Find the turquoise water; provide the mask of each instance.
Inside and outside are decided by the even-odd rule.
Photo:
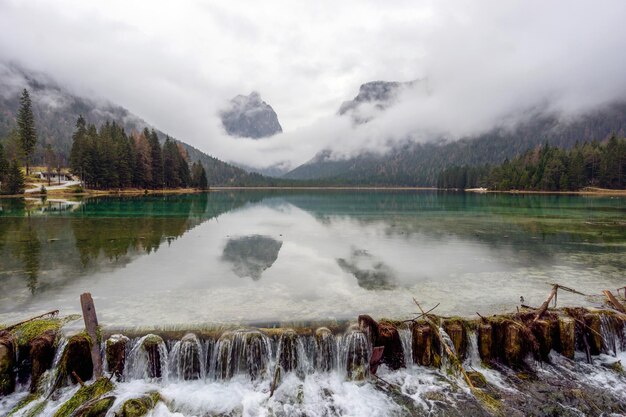
[[[626,198],[603,197],[445,193],[414,191],[219,191],[206,194],[134,197],[102,197],[79,200],[0,200],[0,323],[9,323],[57,308],[64,314],[80,312],[79,295],[87,290],[93,294],[101,322],[112,326],[229,323],[295,322],[350,319],[363,312],[378,317],[408,318],[415,313],[414,297],[428,307],[440,303],[436,313],[470,315],[514,310],[523,295],[526,304],[539,305],[555,282],[591,295],[626,285]],[[598,303],[602,299],[559,293],[559,304],[585,305]]]

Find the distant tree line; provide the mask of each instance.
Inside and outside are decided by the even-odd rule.
[[[73,174],[79,176],[87,188],[94,189],[138,188],[147,189],[180,188],[193,187],[205,189],[209,186],[204,166],[197,162],[190,168],[184,148],[180,144],[167,137],[162,146],[155,131],[146,129],[141,132],[132,131],[128,136],[123,128],[114,122],[106,122],[98,131],[94,125],[86,123],[82,116],[77,119],[70,156],[70,168]]]
[[[572,149],[567,150],[547,145],[533,149],[512,160],[505,160],[503,164],[496,166],[453,166],[440,172],[437,183],[438,188],[455,188],[459,189],[481,187],[498,190],[512,190],[575,191],[588,186],[615,189],[622,189],[626,187],[626,139],[619,139],[613,134],[609,140],[603,143],[595,141],[575,145]]]

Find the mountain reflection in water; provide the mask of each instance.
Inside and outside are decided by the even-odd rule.
[[[282,241],[277,240],[268,236],[252,235],[250,236],[235,237],[229,239],[224,249],[222,259],[231,263],[233,272],[240,277],[250,277],[254,280],[260,280],[262,272],[272,266],[278,257],[278,254],[282,245]]]
[[[0,199],[0,322],[5,322],[58,307],[66,313],[78,311],[78,295],[87,290],[94,294],[103,323],[134,324],[334,319],[350,318],[361,312],[387,317],[403,317],[413,314],[412,296],[424,301],[442,302],[439,313],[470,314],[510,309],[522,294],[529,304],[540,304],[550,283],[559,282],[585,292],[597,292],[599,288],[618,288],[626,266],[626,200],[622,198],[567,196],[538,196],[400,191],[218,191],[205,194],[89,198],[68,203],[51,201],[43,204],[17,199]],[[558,302],[580,304],[588,301],[563,295]]]

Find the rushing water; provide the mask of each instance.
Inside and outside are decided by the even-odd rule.
[[[598,294],[601,289],[622,287],[626,262],[626,198],[536,195],[509,195],[399,191],[220,191],[206,194],[134,197],[106,197],[72,201],[46,201],[0,200],[0,322],[10,323],[47,310],[61,309],[62,314],[79,313],[79,294],[89,290],[94,296],[101,324],[113,326],[231,323],[296,322],[352,319],[362,312],[377,317],[411,317],[415,312],[412,296],[428,306],[440,303],[436,313],[470,315],[512,310],[523,295],[526,304],[537,305],[544,299],[551,283],[557,282],[587,293]],[[586,305],[595,300],[559,292],[559,304]]]
[[[486,378],[481,390],[498,403],[496,412],[474,395],[453,366],[444,365],[439,369],[416,366],[411,359],[412,341],[407,328],[399,329],[408,366],[393,372],[382,365],[376,378],[366,379],[361,370],[367,367],[371,353],[367,335],[352,325],[342,334],[332,335],[326,327],[304,335],[288,330],[279,335],[268,335],[257,330],[226,331],[214,339],[188,334],[177,340],[165,340],[152,334],[131,340],[116,334],[111,340],[126,340],[127,360],[120,379],[113,391],[105,395],[115,397],[106,417],[115,417],[125,401],[158,392],[160,400],[148,415],[153,417],[230,416],[309,416],[313,417],[350,416],[368,417],[397,416],[489,416],[493,415],[532,416],[619,416],[626,411],[626,377],[622,371],[604,366],[626,360],[626,327],[623,322],[603,315],[601,333],[607,343],[591,365],[586,363],[581,352],[574,361],[551,352],[549,362],[537,363],[528,357],[524,369],[515,371],[497,364],[487,367],[482,364],[478,354],[476,332],[467,333],[467,349],[463,366],[468,371],[479,372]],[[52,416],[77,390],[77,386],[65,386],[53,392],[46,388],[42,395],[16,413],[14,417],[29,417],[33,410],[40,410],[39,416]],[[18,401],[26,396],[26,386],[19,387],[17,392],[0,399],[0,415],[6,415]],[[52,370],[43,376],[55,377],[56,359]],[[65,338],[58,346],[57,358],[64,348]],[[444,330],[440,327],[442,338],[449,339]],[[109,365],[104,370],[113,371]]]

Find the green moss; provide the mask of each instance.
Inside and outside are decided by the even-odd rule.
[[[39,396],[38,394],[28,394],[17,403],[11,410],[7,416],[8,417],[9,417],[15,414],[40,397]]]
[[[39,415],[45,408],[47,404],[47,400],[44,400],[39,403],[33,407],[24,414],[24,417],[35,417]]]
[[[17,344],[20,346],[28,345],[33,339],[49,330],[58,331],[63,324],[61,320],[52,318],[54,319],[39,319],[28,322],[21,325],[12,331],[17,340]]]
[[[158,392],[153,392],[138,398],[130,399],[124,402],[117,414],[118,417],[140,417],[145,415],[156,406],[157,403],[161,398]]]
[[[81,407],[72,414],[72,417],[104,417],[115,401],[115,397],[111,396],[107,396],[102,398],[91,401]]]
[[[100,378],[92,384],[83,386],[67,401],[60,407],[54,415],[54,417],[68,417],[79,407],[86,402],[97,398],[112,390],[114,386],[107,378]]]

